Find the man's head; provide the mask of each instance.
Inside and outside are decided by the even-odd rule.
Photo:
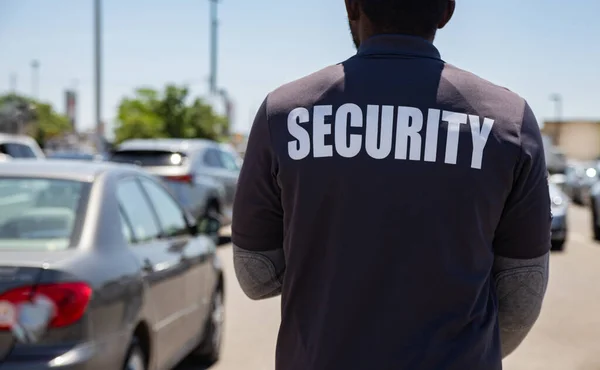
[[[455,0],[345,0],[351,32],[354,43],[358,47],[361,42],[372,36],[379,34],[402,34],[423,37],[433,42],[436,31],[444,27],[452,17],[455,7]]]

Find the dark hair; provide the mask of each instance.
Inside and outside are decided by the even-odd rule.
[[[447,7],[448,0],[359,0],[363,11],[377,29],[373,30],[379,33],[390,33],[407,34],[411,35],[429,37],[434,35]]]

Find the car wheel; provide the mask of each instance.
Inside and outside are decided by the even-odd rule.
[[[193,353],[194,357],[204,364],[208,365],[212,365],[219,361],[223,333],[225,310],[223,292],[220,288],[214,294],[211,306],[211,313],[208,318],[205,329],[203,341]]]
[[[595,202],[592,202],[591,206],[592,208],[592,220],[593,236],[595,241],[600,241],[600,228],[598,225],[598,217]]]
[[[564,248],[565,240],[553,240],[551,243],[551,251],[558,252],[560,252],[564,250]]]
[[[147,370],[146,363],[146,358],[143,351],[139,345],[137,339],[134,338],[131,345],[126,358],[123,368],[125,370]]]
[[[577,191],[573,191],[572,200],[576,205],[578,205],[582,206],[583,205],[582,196],[581,198],[581,193],[578,189]]]

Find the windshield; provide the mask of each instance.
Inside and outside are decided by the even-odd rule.
[[[125,150],[121,151],[117,151],[111,156],[110,161],[121,163],[128,163],[146,167],[165,166],[177,166],[182,165],[186,157],[185,153],[165,151],[142,151]]]
[[[76,181],[53,179],[31,178],[0,178],[0,248],[20,249],[27,248],[49,250],[60,250],[69,247],[79,207],[83,197],[83,192],[87,184]]]

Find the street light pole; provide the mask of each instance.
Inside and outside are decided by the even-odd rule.
[[[562,120],[562,96],[559,94],[554,94],[549,98],[554,102],[555,110],[555,120],[560,123]]]
[[[233,103],[228,93],[225,89],[220,89],[218,92],[222,99],[223,99],[223,103],[225,108],[225,115],[228,123],[224,133],[222,133],[228,136],[229,136],[230,132],[231,132],[233,116]]]
[[[39,67],[40,65],[38,60],[34,60],[31,62],[32,76],[32,97],[36,99],[39,99]]]
[[[102,135],[103,135],[102,128],[101,107],[102,109],[102,67],[101,63],[102,59],[102,41],[101,34],[102,30],[101,25],[101,0],[94,0],[94,59],[95,81],[95,115],[96,133]]]
[[[220,0],[210,0],[210,83],[210,91],[213,95],[217,93],[217,63],[218,41],[218,13],[217,15],[218,1]]]

